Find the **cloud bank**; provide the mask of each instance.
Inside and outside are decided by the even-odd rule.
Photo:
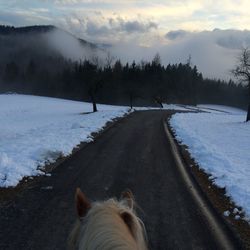
[[[204,77],[228,80],[233,77],[229,71],[235,67],[238,55],[243,47],[250,47],[250,31],[228,30],[224,30],[216,29],[212,31],[193,32],[182,30],[176,30],[167,32],[163,37],[157,36],[148,44],[139,43],[137,38],[115,42],[106,48],[106,50],[98,49],[93,50],[87,47],[83,47],[75,37],[64,31],[59,29],[47,34],[47,41],[53,49],[58,51],[59,53],[72,60],[91,59],[98,56],[103,64],[108,52],[117,59],[121,59],[123,63],[135,61],[139,63],[142,61],[151,61],[154,57],[156,53],[160,54],[162,63],[165,65],[169,64],[186,63],[190,55],[191,57],[191,63],[197,66],[199,71],[203,74]],[[96,28],[90,31],[94,33]]]
[[[228,30],[222,30],[216,29],[212,31],[192,32],[181,30],[169,31],[165,36],[165,43],[154,41],[154,43],[149,47],[138,46],[136,42],[116,44],[113,48],[113,52],[116,56],[121,58],[125,61],[131,61],[134,59],[138,61],[142,59],[147,60],[151,60],[158,51],[164,64],[186,62],[190,54],[191,56],[193,65],[197,65],[199,71],[202,72],[205,77],[226,79],[227,80],[233,77],[230,73],[230,70],[235,66],[240,50],[244,47],[250,47],[250,31]]]
[[[40,24],[51,24],[61,28],[81,38],[94,43],[112,44],[111,51],[117,58],[121,58],[123,62],[135,60],[151,60],[158,51],[161,55],[163,64],[185,62],[191,54],[192,61],[206,77],[227,79],[231,77],[229,71],[234,65],[241,46],[250,46],[249,31],[243,29],[250,29],[250,17],[249,13],[250,5],[249,0],[223,0],[219,1],[213,0],[209,1],[201,0],[157,0],[153,1],[147,0],[55,0],[0,0],[0,23],[18,26]],[[56,34],[49,42],[69,58],[76,58],[85,53],[78,50],[78,43],[68,38],[56,40],[61,34]],[[200,31],[205,29],[209,31]]]

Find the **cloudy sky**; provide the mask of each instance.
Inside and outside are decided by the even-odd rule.
[[[249,45],[250,35],[246,30],[250,30],[250,0],[244,0],[164,0],[156,0],[152,1],[146,0],[83,0],[0,0],[0,24],[19,26],[41,24],[52,24],[66,30],[79,37],[92,42],[112,44],[116,50],[117,54],[129,60],[132,56],[147,59],[155,53],[161,52],[163,63],[183,61],[191,54],[193,60],[207,76],[221,77],[226,75],[227,68],[231,67],[237,50],[242,46]],[[217,65],[212,65],[218,53],[222,53],[223,58],[219,58],[217,63],[225,63],[218,73]],[[208,63],[211,69],[207,71]],[[230,60],[224,56],[229,55]]]

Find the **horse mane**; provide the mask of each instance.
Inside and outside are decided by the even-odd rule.
[[[110,199],[103,202],[98,202],[92,203],[92,205],[85,217],[80,220],[77,220],[71,233],[68,241],[70,250],[86,250],[99,249],[106,250],[110,249],[125,250],[135,249],[140,250],[147,250],[146,241],[146,231],[143,223],[137,216],[133,208],[128,207],[125,200],[119,201],[115,199]]]

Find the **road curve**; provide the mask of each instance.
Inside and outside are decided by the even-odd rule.
[[[76,187],[80,186],[91,200],[105,199],[115,195],[119,196],[121,191],[128,187],[132,190],[140,207],[139,214],[145,224],[149,240],[149,248],[157,250],[170,249],[224,249],[220,242],[216,240],[201,211],[194,201],[176,166],[171,152],[169,143],[166,138],[162,123],[162,119],[167,117],[170,113],[166,111],[144,111],[134,113],[118,122],[95,140],[66,160],[52,172],[52,176],[42,178],[32,184],[24,191],[16,196],[11,204],[0,206],[0,249],[10,250],[33,249],[45,250],[58,249],[66,249],[66,241],[68,234],[75,219],[74,202],[74,192]]]

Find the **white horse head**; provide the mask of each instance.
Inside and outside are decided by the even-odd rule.
[[[78,216],[79,217],[71,233],[69,240],[69,250],[110,250],[114,249],[119,250],[145,250],[147,249],[145,228],[143,223],[137,216],[134,210],[134,200],[132,192],[130,191],[123,192],[120,200],[110,199],[103,202],[98,202],[90,203],[86,197],[79,188],[76,191],[76,205]]]

